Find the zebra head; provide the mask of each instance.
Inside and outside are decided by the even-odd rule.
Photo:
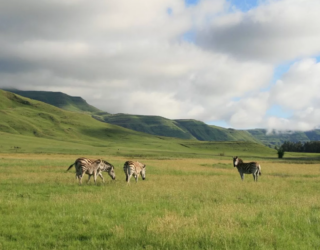
[[[234,157],[233,158],[233,164],[235,168],[238,164],[239,162],[239,160],[238,156]]]
[[[115,171],[114,170],[114,166],[111,166],[109,169],[108,173],[110,177],[114,180],[116,179]]]
[[[102,161],[100,165],[101,172],[102,171],[107,172],[112,179],[115,180],[116,177],[114,167],[113,165],[103,160]]]
[[[143,180],[145,180],[146,176],[145,178],[146,170],[146,165],[143,165],[142,169],[140,173]]]

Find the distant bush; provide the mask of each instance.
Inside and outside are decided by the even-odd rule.
[[[281,147],[279,148],[275,147],[276,151],[277,149],[278,158],[281,158],[279,159],[283,158],[283,157],[285,153],[284,149]]]
[[[302,142],[294,142],[286,141],[279,147],[281,148],[285,151],[290,152],[301,152],[316,153],[320,153],[320,141],[316,141]]]

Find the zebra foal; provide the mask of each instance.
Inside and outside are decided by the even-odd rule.
[[[244,174],[252,174],[255,182],[259,181],[258,180],[258,176],[261,175],[261,167],[259,163],[255,162],[244,163],[241,159],[236,156],[237,157],[233,157],[233,163],[234,167],[238,167],[237,168],[242,180],[244,179]]]
[[[68,172],[74,165],[76,169],[76,177],[79,181],[80,186],[82,183],[82,179],[84,174],[87,174],[89,177],[87,182],[89,182],[91,176],[94,176],[94,182],[96,183],[97,174],[104,182],[104,180],[103,176],[101,172],[108,172],[109,176],[114,180],[116,176],[115,175],[114,166],[111,164],[103,160],[99,159],[95,160],[82,157],[77,159],[76,160],[73,164],[71,164],[67,170]]]
[[[132,176],[133,175],[137,183],[139,175],[139,173],[144,181],[145,179],[146,169],[146,165],[143,164],[139,162],[130,161],[126,161],[123,168],[124,171],[126,176],[126,182],[129,183]]]

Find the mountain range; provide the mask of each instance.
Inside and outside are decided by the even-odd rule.
[[[131,130],[153,135],[195,140],[204,141],[247,141],[257,143],[261,143],[270,147],[279,146],[285,141],[297,142],[298,141],[304,142],[309,141],[320,140],[320,130],[316,130],[303,132],[297,131],[288,131],[280,133],[275,131],[268,133],[266,129],[237,130],[230,128],[224,128],[207,124],[201,121],[190,119],[169,119],[158,116],[152,116],[125,114],[112,114],[101,110],[88,104],[85,100],[80,97],[73,97],[60,92],[36,91],[25,91],[13,89],[5,89],[7,91],[52,105],[62,109],[74,112],[83,112],[88,114],[97,120],[110,124],[117,125]]]

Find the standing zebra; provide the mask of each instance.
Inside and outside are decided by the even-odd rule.
[[[114,166],[111,164],[103,160],[98,159],[98,160],[89,159],[84,157],[81,157],[76,160],[72,165],[71,164],[67,170],[68,172],[73,166],[74,165],[76,169],[76,177],[79,181],[79,184],[82,184],[82,179],[84,174],[90,175],[89,176],[87,183],[90,179],[93,174],[94,178],[94,182],[96,183],[96,179],[98,174],[103,181],[104,183],[104,179],[101,172],[104,171],[104,172],[108,172],[109,176],[114,180],[115,180],[115,175]]]
[[[253,162],[245,163],[239,158],[236,156],[237,157],[233,157],[233,164],[235,168],[236,166],[238,170],[242,180],[244,179],[244,174],[253,174],[254,181],[258,181],[258,175],[261,175],[261,166],[257,162]]]
[[[135,177],[136,182],[138,181],[139,173],[144,181],[145,179],[146,169],[146,165],[143,164],[139,162],[130,161],[126,161],[124,165],[123,169],[126,175],[126,182],[129,183],[132,175]]]

